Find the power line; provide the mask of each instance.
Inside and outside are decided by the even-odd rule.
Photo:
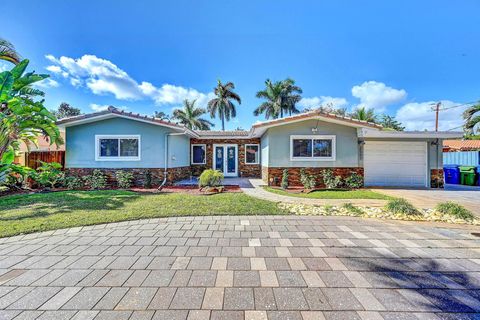
[[[478,103],[479,100],[475,101],[474,101],[461,104],[453,106],[440,109],[439,110],[439,111],[443,111],[456,108],[464,106],[469,105],[476,103]],[[432,108],[431,112],[432,111],[436,111],[436,108]],[[431,105],[437,105],[435,104],[437,103],[433,104]]]

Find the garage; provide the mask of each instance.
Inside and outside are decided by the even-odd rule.
[[[387,186],[410,187],[428,187],[427,164],[427,143],[423,141],[365,141],[364,148],[364,164],[365,186]]]

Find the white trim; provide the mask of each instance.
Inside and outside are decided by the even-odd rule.
[[[141,161],[141,135],[95,135],[95,161]],[[113,157],[104,157],[100,156],[100,139],[118,139],[118,151],[120,154],[120,139],[138,139],[138,157],[127,157],[123,156]]]
[[[207,149],[207,145],[205,144],[191,144],[191,164],[195,165],[199,165],[206,164]],[[193,155],[194,155],[193,151],[193,147],[195,146],[203,146],[204,148],[205,155],[204,156],[204,161],[199,163],[194,162]]]
[[[429,139],[448,139],[463,138],[463,132],[446,132],[424,131],[396,131],[376,130],[364,129],[358,130],[358,136],[365,138],[390,138],[413,139],[418,138]]]
[[[256,165],[260,163],[260,153],[261,149],[260,148],[260,144],[245,144],[244,147],[244,163],[247,165]],[[257,151],[257,160],[256,162],[248,163],[247,160],[247,146],[257,146],[258,150]]]
[[[336,135],[290,135],[290,161],[336,161]],[[312,151],[312,157],[293,157],[293,141],[297,139],[306,139],[317,140],[321,139],[328,140],[332,140],[332,157],[313,157],[313,149]],[[312,148],[313,148],[313,141],[312,143]]]
[[[425,177],[425,185],[428,189],[430,186],[431,174],[430,170],[429,161],[429,143],[427,140],[426,144],[425,161],[426,172]],[[434,156],[438,157],[438,153]]]
[[[238,175],[238,168],[239,164],[238,157],[239,157],[238,152],[238,145],[236,144],[213,144],[212,161],[212,167],[215,171],[216,167],[216,157],[215,150],[216,152],[216,147],[223,147],[223,173],[225,177],[237,177]],[[233,173],[227,173],[228,164],[227,160],[227,153],[226,151],[227,147],[233,147],[231,146],[235,147],[236,158],[235,165],[235,172]]]

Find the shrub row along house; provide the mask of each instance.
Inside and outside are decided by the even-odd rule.
[[[222,171],[226,177],[250,177],[261,178],[270,185],[279,185],[284,169],[288,169],[289,186],[301,185],[299,172],[303,167],[308,173],[320,176],[323,170],[330,167],[335,174],[345,178],[355,172],[364,177],[365,186],[440,187],[443,183],[442,156],[442,139],[461,138],[462,133],[452,132],[402,132],[383,130],[381,126],[367,122],[316,111],[254,124],[249,131],[196,131],[177,124],[150,117],[128,113],[112,107],[105,111],[63,119],[57,123],[66,130],[66,150],[65,167],[70,173],[82,176],[90,173],[95,169],[101,169],[111,178],[118,169],[133,171],[136,184],[141,184],[147,170],[151,172],[157,185],[164,181],[168,183],[198,175],[206,168],[213,168]]]

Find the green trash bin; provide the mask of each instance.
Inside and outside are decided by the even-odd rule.
[[[476,175],[474,166],[461,166],[459,167],[460,173],[460,183],[463,185],[468,185],[473,186],[475,185],[475,181]]]

